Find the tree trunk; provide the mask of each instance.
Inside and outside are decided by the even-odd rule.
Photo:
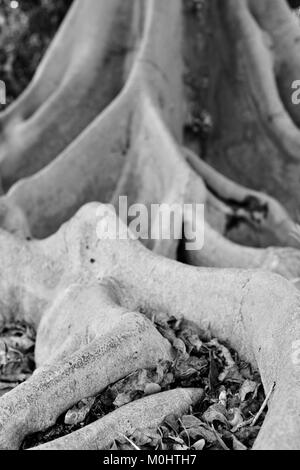
[[[291,83],[299,77],[300,67],[296,58],[300,28],[283,0],[209,0],[205,1],[157,0],[76,0],[27,91],[1,117],[3,139],[0,169],[5,194],[0,198],[1,252],[2,269],[0,279],[1,321],[24,319],[37,329],[36,361],[37,369],[31,379],[0,399],[0,448],[18,448],[27,435],[51,427],[62,413],[84,398],[94,395],[137,369],[153,367],[160,361],[173,361],[173,350],[148,319],[160,311],[185,317],[205,329],[209,327],[217,338],[229,342],[242,358],[259,368],[266,392],[275,381],[276,386],[264,424],[254,447],[261,449],[299,449],[299,366],[293,360],[293,349],[300,337],[299,296],[295,286],[300,276],[300,250],[295,236],[299,172],[298,156],[300,111],[291,102]],[[193,204],[192,212],[184,211],[177,222],[186,239],[141,236],[139,242],[127,228],[131,218],[113,212],[125,195],[129,205],[140,204],[149,209],[155,204],[178,205]],[[117,419],[126,420],[133,413],[132,423],[152,419],[143,415],[144,406],[135,406],[66,438],[51,444],[49,448],[96,448],[105,429]],[[172,409],[167,398],[160,396],[162,412],[154,421],[180,409],[184,410],[201,396],[201,390],[176,391]],[[205,239],[203,248],[191,251],[187,248],[198,203],[205,206]],[[150,221],[155,225],[159,212]]]
[[[299,157],[300,135],[298,127],[300,120],[300,108],[292,103],[292,83],[300,77],[299,52],[299,26],[297,17],[291,14],[285,0],[267,1],[215,1],[210,2],[209,16],[210,34],[206,36],[209,61],[207,65],[208,75],[208,88],[205,92],[204,105],[211,114],[214,125],[205,159],[223,174],[251,188],[265,191],[280,201],[294,218],[298,217],[299,197]]]

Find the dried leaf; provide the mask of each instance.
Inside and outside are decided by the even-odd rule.
[[[199,337],[192,328],[185,327],[180,333],[179,336],[183,341],[189,353],[191,353],[194,349],[197,353],[198,352],[202,349],[203,344]]]
[[[244,402],[246,398],[249,393],[254,393],[257,389],[259,385],[255,382],[250,380],[245,380],[242,385],[240,390],[239,395],[242,403],[243,402]]]
[[[215,404],[215,405],[210,406],[202,416],[202,417],[205,421],[209,423],[213,423],[215,421],[221,422],[227,426],[229,424],[225,414],[227,414],[226,409],[223,405],[219,404]]]
[[[164,423],[165,424],[169,427],[175,432],[178,432],[179,428],[179,424],[178,419],[174,414],[170,414],[165,418]],[[163,426],[161,426],[161,430],[163,431]]]
[[[224,382],[226,378],[226,380],[231,380],[237,382],[242,382],[243,379],[233,358],[228,348],[221,344],[219,342],[217,339],[213,339],[207,344],[211,347],[212,346],[216,348],[218,353],[223,360],[225,364],[224,370],[219,376],[218,378],[220,382]]]
[[[130,437],[131,440],[134,441],[137,446],[140,447],[144,446],[148,444],[151,444],[152,440],[151,437],[148,436],[143,432],[139,430],[136,430]]]
[[[153,395],[161,392],[162,389],[161,389],[160,385],[154,383],[150,383],[145,386],[144,393],[145,396]]]
[[[181,380],[187,380],[193,376],[197,375],[197,370],[192,367],[189,366],[186,361],[182,360],[176,363],[175,370],[175,375],[176,379]]]
[[[184,451],[189,450],[189,447],[184,444],[174,444],[173,446],[173,450],[176,451]]]
[[[119,449],[118,445],[117,444],[115,440],[110,449],[112,451],[118,451]]]
[[[220,392],[219,397],[219,403],[225,407],[226,409],[227,403],[227,393],[225,389],[224,389]]]
[[[183,446],[185,446],[185,444],[184,440],[177,436],[169,436],[169,439],[173,441],[177,444]]]
[[[207,370],[208,370],[208,362],[206,358],[204,357],[199,358],[195,356],[191,356],[188,360],[188,363],[190,367],[194,368],[197,372],[201,372],[202,373]]]
[[[246,446],[243,444],[233,435],[232,438],[232,442],[233,450],[239,451],[244,450],[248,450]]]
[[[153,319],[156,324],[159,325],[170,328],[169,327],[168,323],[170,318],[169,314],[168,314],[164,312],[157,312],[154,317]]]
[[[151,446],[153,447],[157,447],[157,446],[161,441],[162,438],[161,435],[158,430],[154,429],[148,429],[144,431],[144,433],[147,437],[151,439]]]
[[[143,396],[146,390],[146,394],[155,393],[161,390],[161,386],[167,386],[170,379],[173,384],[173,374],[169,375],[170,364],[166,362],[158,364],[157,368],[140,370],[131,374],[110,387],[110,392],[113,398],[113,405],[118,408],[135,400]]]
[[[192,448],[197,451],[202,451],[204,448],[206,443],[204,439],[200,439],[200,440],[193,444]]]
[[[125,405],[131,403],[134,399],[132,392],[125,392],[127,393],[122,393],[118,394],[118,395],[114,401],[113,404],[116,408],[120,408]]]
[[[34,369],[34,358],[33,354],[34,338],[34,333],[32,329],[25,324],[18,323],[14,324],[5,324],[0,330],[1,337],[0,340],[0,382],[4,384],[1,388],[1,395],[2,395],[21,383],[27,380],[31,376]]]
[[[229,414],[233,416],[232,417],[230,416],[229,422],[232,428],[234,429],[238,427],[239,427],[240,424],[244,422],[244,419],[241,411],[239,408],[235,408],[231,410],[230,410]]]
[[[25,353],[33,349],[35,343],[33,339],[26,336],[20,336],[22,337],[16,336],[11,336],[6,339],[7,346],[11,348],[16,349],[24,353]]]
[[[92,407],[95,402],[95,398],[88,398],[81,401],[66,413],[64,421],[65,424],[69,426],[77,425],[84,422]]]
[[[181,419],[183,427],[187,430],[191,428],[197,427],[202,425],[202,423],[199,419],[192,415],[186,415],[181,418]]]
[[[185,343],[179,338],[176,338],[173,342],[173,346],[175,350],[176,350],[179,355],[186,356],[187,354]]]

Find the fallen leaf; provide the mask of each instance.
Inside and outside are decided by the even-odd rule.
[[[249,393],[254,393],[257,389],[259,385],[255,382],[250,380],[245,380],[242,385],[240,389],[239,394],[242,403],[243,402],[244,402],[246,398]]]
[[[180,333],[179,336],[183,341],[184,342],[189,354],[194,350],[199,353],[201,349],[203,345],[203,344],[199,337],[192,328],[185,327]]]
[[[115,440],[110,449],[112,451],[118,451],[119,449],[118,445],[117,444]]]
[[[131,374],[110,387],[110,393],[113,398],[112,401],[114,406],[118,408],[133,401],[142,397],[145,393],[148,394],[156,393],[161,390],[162,386],[166,387],[168,384],[173,382],[174,378],[172,374],[169,374],[170,364],[167,362],[161,362],[156,368],[150,369],[142,369]]]
[[[173,441],[177,444],[181,446],[185,446],[185,443],[183,439],[177,436],[169,436],[168,438]]]
[[[181,419],[182,424],[184,428],[188,430],[188,429],[200,426],[202,423],[199,419],[192,415],[184,415]]]
[[[229,423],[226,417],[227,412],[225,407],[220,404],[216,404],[211,406],[203,413],[202,418],[207,422],[212,424],[214,421],[218,421],[226,425],[226,427]]]
[[[219,403],[225,407],[227,406],[227,393],[225,389],[224,389],[220,392],[219,397]]]
[[[117,408],[121,408],[121,407],[130,403],[135,400],[132,392],[124,392],[126,393],[121,393],[117,395],[116,399],[114,400],[113,405]]]
[[[184,444],[174,444],[173,446],[173,450],[176,451],[184,451],[189,450],[189,447]]]
[[[239,451],[244,450],[248,450],[246,446],[243,444],[233,435],[232,438],[232,442],[233,450]]]
[[[200,440],[193,444],[192,448],[196,450],[197,451],[202,451],[204,448],[206,443],[204,439],[200,439]]]
[[[84,422],[92,407],[95,402],[95,398],[88,398],[81,401],[67,412],[65,416],[64,423],[69,426],[77,425]]]
[[[162,389],[161,389],[160,385],[159,385],[155,383],[150,383],[145,386],[144,393],[145,396],[153,395],[161,392]]]
[[[164,423],[165,424],[169,427],[175,432],[178,432],[179,428],[179,424],[178,419],[174,414],[170,414],[165,418]],[[161,430],[163,431],[164,426],[161,426]]]
[[[228,417],[229,422],[232,428],[234,429],[239,427],[240,424],[244,422],[244,419],[241,411],[239,408],[235,408],[231,410],[228,413],[230,417],[230,418]],[[233,430],[231,431],[235,432]]]
[[[160,441],[162,437],[155,431],[136,430],[130,437],[130,438],[138,447],[142,447],[148,445],[150,445],[155,448]]]
[[[175,340],[173,342],[173,346],[175,350],[176,350],[179,355],[186,356],[187,353],[185,343],[179,338],[175,338]]]
[[[11,336],[6,339],[7,346],[18,350],[24,353],[25,353],[32,349],[33,348],[35,343],[33,339],[28,337],[24,335],[25,336],[18,337],[20,336]]]
[[[225,363],[224,369],[222,373],[220,374],[218,378],[220,382],[224,382],[224,381],[229,379],[238,382],[242,382],[243,379],[233,358],[228,348],[221,344],[219,342],[217,339],[212,339],[208,344],[211,348],[212,346],[216,348],[218,353]]]

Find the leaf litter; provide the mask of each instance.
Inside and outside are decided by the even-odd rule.
[[[145,396],[180,387],[195,387],[204,389],[204,397],[188,414],[180,417],[169,415],[158,429],[136,430],[132,435],[122,436],[110,448],[117,450],[132,450],[137,448],[143,450],[244,450],[251,449],[260,429],[267,411],[267,403],[259,375],[250,365],[242,361],[234,351],[220,342],[207,331],[203,331],[196,325],[183,319],[159,313],[152,320],[158,330],[174,346],[175,358],[172,363],[166,362],[159,363],[155,369],[139,370],[110,386],[96,397],[88,397],[77,404],[61,416],[53,427],[44,432],[40,432],[26,438],[22,447],[26,449],[66,435],[95,421],[118,408]],[[35,334],[31,326],[21,323],[5,325],[0,331],[0,397],[30,377],[34,369],[34,354]]]
[[[19,322],[21,323],[7,324],[0,328],[0,397],[7,393],[15,387],[29,378],[33,373],[35,366],[34,358],[35,332],[29,325]]]

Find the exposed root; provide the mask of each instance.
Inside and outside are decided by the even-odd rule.
[[[113,442],[123,436],[130,436],[137,430],[141,431],[156,428],[161,425],[165,418],[169,415],[181,416],[188,411],[190,407],[194,405],[201,400],[204,392],[200,389],[175,389],[175,390],[164,392],[160,394],[143,398],[120,408],[101,419],[69,435],[53,441],[49,443],[35,447],[33,450],[103,450],[108,449]]]
[[[51,164],[33,176],[16,184],[6,196],[2,198],[3,227],[11,231],[28,234],[28,225],[34,237],[44,237],[54,232],[84,204],[94,200],[113,203],[118,211],[119,197],[127,195],[129,205],[142,204],[149,208],[151,204],[178,204],[191,203],[206,204],[208,220],[216,229],[227,235],[231,224],[246,221],[246,227],[234,234],[240,243],[248,243],[247,228],[252,225],[256,244],[267,246],[273,244],[297,246],[297,242],[292,237],[293,223],[284,209],[273,199],[230,182],[198,159],[189,151],[185,151],[188,161],[199,176],[190,168],[165,126],[169,125],[175,136],[179,137],[181,115],[180,94],[181,70],[182,66],[180,58],[181,42],[180,28],[181,18],[180,2],[160,4],[154,1],[147,3],[143,41],[137,54],[127,85],[119,96],[106,111],[102,114],[72,146]],[[299,278],[298,264],[292,258],[298,258],[298,251],[257,250],[236,245],[219,236],[207,225],[204,251],[187,253],[186,259],[193,264],[203,266],[250,268],[263,268],[283,274],[289,279]],[[149,240],[148,234],[141,234],[141,239],[147,237],[146,246],[161,254],[176,258],[177,242]],[[171,8],[174,17],[173,26],[166,31],[164,25]],[[158,40],[169,45],[167,50],[159,50],[156,45]],[[180,223],[186,228],[191,224],[186,216]],[[220,205],[215,205],[216,198],[220,198]],[[17,229],[15,220],[21,224]]]
[[[172,357],[168,344],[159,334],[148,320],[137,314],[125,313],[112,302],[105,301],[106,292],[101,298],[101,286],[93,292],[77,294],[77,302],[74,306],[67,293],[63,302],[53,308],[59,308],[59,315],[64,310],[66,315],[58,320],[52,312],[46,313],[38,334],[37,361],[42,364],[30,379],[2,398],[0,416],[0,447],[5,449],[18,448],[26,435],[49,428],[55,423],[60,414],[85,397],[96,395],[109,385],[139,369],[154,367],[160,361],[167,360],[171,361]],[[63,343],[52,336],[47,344],[41,343],[45,337],[45,329],[50,327],[49,321],[60,321],[64,322],[61,327],[72,331]],[[83,296],[85,301],[87,296],[90,300],[90,305],[86,304],[87,312],[80,309],[78,295]],[[80,323],[76,322],[77,313],[83,318]],[[65,311],[70,308],[73,312],[77,309],[75,316]],[[54,343],[59,343],[56,350]],[[81,324],[80,331],[76,329]]]
[[[277,248],[261,249],[237,245],[223,236],[229,233],[228,218],[242,220],[259,232],[256,241],[265,246],[273,238],[278,245],[294,246],[291,236],[293,224],[285,210],[273,199],[230,182],[188,152],[186,159],[182,150],[183,104],[182,75],[182,6],[180,0],[151,0],[139,3],[139,20],[123,34],[127,42],[133,38],[139,46],[128,59],[126,49],[117,60],[117,69],[126,75],[128,61],[133,63],[128,80],[115,100],[91,123],[93,119],[123,86],[119,82],[110,88],[105,75],[103,96],[98,80],[118,17],[123,25],[132,14],[131,3],[118,0],[94,2],[83,0],[74,6],[60,34],[67,40],[64,48],[58,43],[58,57],[63,56],[71,43],[70,24],[77,24],[79,4],[89,20],[81,31],[89,47],[71,55],[67,64],[62,61],[52,80],[60,85],[56,91],[41,78],[11,111],[12,120],[22,118],[14,130],[14,146],[3,157],[0,168],[6,188],[21,176],[43,169],[29,178],[19,181],[1,200],[1,225],[19,237],[1,231],[0,236],[0,321],[24,320],[37,327],[36,362],[38,367],[32,378],[0,399],[0,448],[18,448],[26,435],[49,428],[59,415],[84,398],[94,396],[110,384],[140,368],[154,367],[160,360],[173,360],[169,345],[140,311],[151,315],[160,312],[183,316],[232,346],[243,358],[259,368],[266,392],[276,383],[266,420],[255,444],[256,448],[299,449],[300,419],[299,361],[295,360],[295,349],[300,337],[300,302],[297,290],[281,277],[267,273],[227,269],[211,270],[189,267],[157,255],[177,258],[178,241],[141,237],[144,247],[127,231],[127,214],[123,224],[112,212],[112,206],[91,204],[76,212],[85,203],[96,200],[118,207],[119,196],[127,196],[129,204],[205,204],[208,216],[207,236],[202,250],[189,251],[183,247],[183,258],[192,264],[206,266],[268,269],[291,279],[299,277],[299,250]],[[276,58],[283,60],[275,37],[273,50],[261,30],[271,28],[278,18],[278,1],[271,22],[263,25],[261,14],[270,1],[238,0],[211,0],[210,25],[215,26],[213,42],[231,46],[233,39],[238,42],[235,50],[222,57],[220,68],[232,63],[237,79],[232,83],[226,74],[212,77],[212,89],[224,79],[225,98],[210,102],[220,135],[215,136],[206,156],[235,176],[245,173],[244,181],[258,188],[264,180],[267,189],[284,203],[291,213],[299,201],[298,190],[300,135],[296,126],[297,114],[291,116],[281,100],[286,88],[279,70],[277,83],[275,78]],[[94,447],[98,427],[103,421],[84,431],[84,445]],[[185,214],[176,222],[185,229],[192,229],[192,213]],[[83,61],[88,64],[90,82],[81,89]],[[55,54],[50,52],[43,67],[52,74]],[[96,98],[92,106],[83,107],[83,102],[92,91]],[[257,180],[247,171],[255,156]],[[56,234],[42,241],[25,241],[30,232],[36,239],[46,237],[60,229]],[[61,140],[55,131],[53,146],[49,144],[56,127],[64,130]],[[234,235],[240,243],[247,243],[241,230]],[[77,434],[62,442],[62,447],[77,438]],[[283,173],[290,183],[282,189]],[[63,152],[51,164],[45,165],[64,148]],[[285,39],[288,43],[296,38],[291,32]],[[241,158],[229,169],[237,154]],[[126,239],[119,239],[120,233],[129,235]],[[80,106],[84,113],[73,113]],[[44,105],[39,99],[49,96]],[[283,28],[289,23],[284,15]]]
[[[157,110],[153,96],[147,89],[133,101],[133,93],[141,82],[140,75],[144,69],[138,69],[139,74],[134,73],[130,86],[89,132],[89,140],[102,138],[102,147],[108,149],[101,159],[89,146],[90,155],[82,154],[80,145],[74,147],[41,172],[26,180],[20,181],[2,200],[4,228],[9,229],[15,220],[22,222],[18,231],[27,233],[28,223],[34,235],[44,236],[50,232],[54,231],[84,203],[94,199],[112,203],[118,209],[119,198],[126,195],[128,207],[133,204],[142,204],[148,208],[153,204],[176,204],[182,206],[186,203],[203,204],[207,201],[207,192],[202,179],[195,174],[184,159],[166,128]],[[203,249],[186,253],[185,258],[192,264],[203,266],[253,268],[267,269],[284,275],[289,279],[299,278],[298,257],[298,250],[280,250],[275,248],[267,250],[243,247],[226,240],[207,225],[205,233],[205,241]],[[262,235],[268,226],[272,235],[278,225],[281,229],[281,238],[288,239],[289,229],[294,224],[279,204],[270,199],[270,209],[268,220],[262,222]],[[178,240],[152,240],[148,233],[140,235],[147,247],[159,253],[175,259],[177,250]],[[178,222],[188,233],[192,233],[190,215],[185,214]],[[117,143],[125,145],[125,155],[114,153]],[[117,123],[116,133],[110,135],[107,131]],[[129,123],[130,128],[125,127],[124,123]],[[26,217],[21,218],[22,210]]]
[[[112,279],[118,301],[112,312],[119,318],[120,305],[124,311],[130,311],[165,312],[186,317],[205,329],[209,327],[215,336],[230,343],[242,357],[259,367],[265,389],[269,390],[271,383],[276,382],[276,388],[268,416],[257,441],[257,447],[275,447],[296,448],[298,443],[299,423],[295,414],[299,396],[296,371],[298,366],[293,361],[293,344],[299,337],[299,298],[296,290],[280,277],[241,271],[214,270],[208,271],[185,266],[156,256],[132,240],[117,240],[118,234],[112,231],[97,235],[97,212],[101,207],[106,213],[108,227],[114,227],[115,219],[103,206],[91,205],[81,210],[75,218],[50,239],[30,246],[46,259],[36,265],[27,249],[26,262],[18,266],[19,280],[23,279],[21,294],[19,284],[3,269],[6,282],[1,288],[3,298],[7,298],[7,292],[14,296],[27,321],[32,313],[24,301],[30,291],[35,296],[47,287],[43,283],[50,266],[54,276],[51,284],[56,299],[48,301],[48,309],[43,305],[43,313],[37,337],[36,360],[39,367],[31,379],[0,399],[1,409],[1,424],[0,441],[3,448],[16,448],[27,433],[44,429],[54,422],[58,415],[86,396],[92,396],[105,386],[141,366],[154,365],[159,358],[168,358],[168,353],[160,336],[151,325],[154,337],[141,316],[132,314],[132,322],[125,316],[111,324],[112,314],[103,301],[103,292],[100,286],[107,279]],[[99,288],[92,287],[87,305],[86,292],[81,290],[84,279],[99,283]],[[110,319],[108,324],[99,313],[99,301]],[[83,295],[74,308],[75,292],[70,293],[70,288]],[[94,329],[87,338],[85,324]],[[102,365],[102,359],[106,369],[94,367],[98,360]],[[33,287],[38,276],[40,286],[39,290]],[[13,249],[20,243],[12,239]],[[270,431],[275,425],[278,436]],[[141,356],[132,354],[139,348]],[[138,340],[138,335],[139,331],[144,339]],[[129,342],[119,340],[125,336]],[[288,392],[290,400],[285,400]],[[118,341],[113,340],[115,333]]]
[[[202,160],[192,151],[185,149],[185,154],[188,162],[191,166],[204,181],[208,189],[208,209],[209,221],[214,228],[223,228],[222,233],[226,236],[240,242],[245,243],[245,238],[255,243],[255,246],[263,246],[278,245],[299,248],[299,243],[294,239],[292,235],[295,229],[295,224],[285,209],[274,199],[262,193],[244,187],[234,182],[222,175]],[[213,213],[210,217],[210,209]]]

